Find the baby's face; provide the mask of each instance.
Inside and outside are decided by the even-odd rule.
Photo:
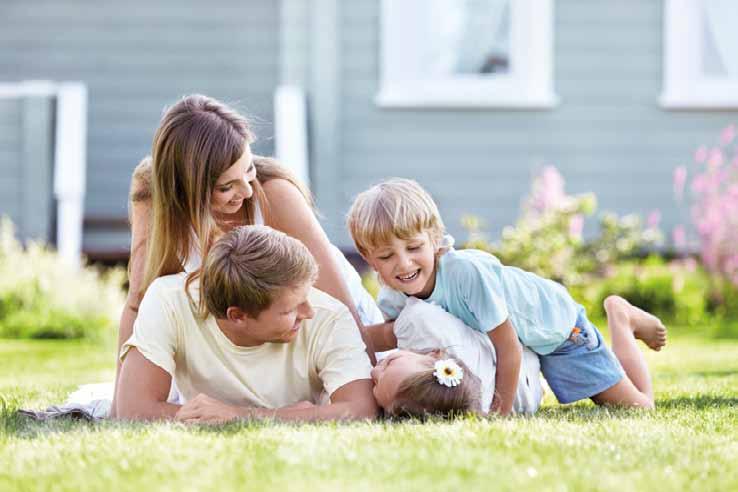
[[[402,239],[395,237],[387,244],[381,246],[370,252],[367,259],[370,264],[378,273],[385,285],[406,294],[426,299],[432,292],[435,285],[435,248],[428,232],[423,232],[406,239]]]
[[[386,412],[390,412],[401,383],[414,374],[432,369],[435,359],[431,355],[402,350],[398,350],[390,354],[372,369],[371,374],[375,386],[373,392],[377,402]]]

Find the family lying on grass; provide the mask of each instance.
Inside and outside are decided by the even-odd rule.
[[[134,173],[131,194],[132,246],[129,299],[121,319],[119,367],[111,416],[123,419],[172,418],[187,422],[222,422],[240,418],[272,418],[301,421],[375,418],[381,408],[385,415],[446,415],[465,412],[488,414],[533,413],[539,408],[543,394],[540,372],[561,404],[588,398],[599,404],[653,409],[654,400],[649,371],[635,339],[658,351],[666,344],[666,330],[658,319],[613,295],[604,302],[613,345],[611,350],[583,310],[560,284],[502,264],[492,255],[478,250],[455,250],[433,199],[414,180],[390,179],[358,195],[349,213],[348,227],[359,252],[378,275],[382,285],[377,304],[363,288],[358,274],[330,242],[316,219],[310,193],[277,161],[251,155],[252,134],[245,119],[219,101],[197,95],[184,98],[165,113],[154,140],[151,158],[144,159]]]

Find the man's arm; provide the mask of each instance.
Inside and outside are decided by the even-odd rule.
[[[375,351],[380,352],[397,348],[397,339],[394,332],[394,321],[390,321],[384,323],[366,326],[365,329],[373,345]]]
[[[144,357],[135,347],[130,347],[121,366],[117,392],[117,418],[129,420],[144,420],[165,419],[174,417],[181,406],[167,403],[172,378],[170,374]]]
[[[517,388],[522,358],[522,349],[513,326],[509,319],[487,333],[495,349],[497,356],[497,366],[495,382],[495,392],[490,411],[505,415],[511,413]]]
[[[203,394],[199,395],[181,407],[175,416],[176,420],[191,423],[221,423],[241,418],[264,419],[271,419],[291,421],[360,420],[376,418],[379,410],[372,394],[373,382],[367,378],[350,382],[337,389],[331,396],[331,404],[319,406],[298,405],[277,409],[268,409],[248,407],[237,407],[229,405]]]

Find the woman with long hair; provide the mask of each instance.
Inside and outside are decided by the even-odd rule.
[[[363,326],[383,322],[382,316],[372,298],[361,285],[361,279],[337,248],[331,244],[316,217],[311,194],[288,170],[273,159],[252,155],[250,145],[255,139],[247,119],[216,99],[200,95],[192,95],[183,98],[166,111],[154,138],[151,157],[143,160],[136,169],[132,179],[129,211],[132,233],[128,299],[120,323],[118,346],[130,337],[140,301],[151,282],[158,277],[185,271],[197,277],[201,261],[219,236],[237,226],[253,224],[265,224],[300,240],[307,246],[319,265],[319,277],[315,286],[346,304],[357,322],[372,362],[375,358],[368,338],[364,336]]]

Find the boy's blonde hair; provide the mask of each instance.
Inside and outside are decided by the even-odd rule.
[[[428,231],[434,244],[439,245],[445,232],[445,227],[437,207],[431,196],[414,180],[399,178],[393,178],[380,183],[357,195],[347,216],[347,225],[357,249],[362,256],[366,257],[374,250],[390,242],[393,237],[408,239],[417,234]]]
[[[283,290],[300,286],[307,282],[314,282],[317,277],[318,266],[310,252],[302,242],[270,227],[253,225],[238,227],[227,233],[214,243],[206,257],[200,278],[201,293],[206,311],[200,313],[204,318],[208,313],[224,320],[228,307],[238,307],[254,318],[270,306]]]
[[[413,375],[404,380],[400,385],[390,410],[391,415],[396,416],[423,417],[429,415],[436,415],[446,417],[464,413],[481,413],[481,381],[460,359],[452,358],[462,369],[464,374],[460,384],[454,387],[448,387],[440,384],[434,373],[435,369],[430,363],[428,369]],[[433,363],[438,360],[449,358],[444,350],[435,350],[429,353],[433,358]]]

